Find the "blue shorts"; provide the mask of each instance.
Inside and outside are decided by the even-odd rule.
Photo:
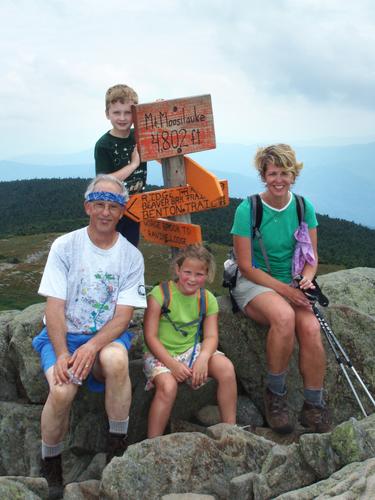
[[[33,339],[32,344],[33,348],[40,354],[41,366],[44,372],[45,372],[56,363],[56,355],[52,344],[47,332],[47,328],[45,326],[40,333]],[[67,344],[70,354],[72,354],[82,345],[89,341],[95,334],[77,334],[67,333]],[[105,384],[95,379],[91,372],[87,379],[87,384],[90,391],[95,392],[104,392]],[[126,330],[122,335],[111,342],[117,342],[121,344],[128,350],[130,349],[132,340],[134,334]]]

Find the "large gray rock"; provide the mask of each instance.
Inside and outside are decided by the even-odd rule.
[[[3,500],[14,500],[18,499],[27,500],[46,500],[48,497],[48,488],[46,480],[39,478],[6,476],[4,477],[0,477],[0,498]]]
[[[20,311],[5,311],[0,313],[0,378],[1,382],[0,387],[0,400],[5,401],[17,400],[17,370],[9,356],[9,349],[10,333],[9,324]]]
[[[328,479],[321,481],[309,486],[277,496],[277,500],[313,500],[315,499],[326,500],[334,498],[344,500],[367,500],[375,498],[375,459],[371,458],[361,463],[356,462],[348,465],[335,473]]]
[[[362,267],[347,270],[343,270],[325,275],[319,276],[318,281],[323,291],[329,299],[331,304],[340,305],[348,305],[365,313],[375,317],[375,269]]]
[[[272,443],[233,426],[222,424],[211,428],[211,436],[196,433],[182,433],[153,439],[131,446],[122,458],[115,459],[104,469],[100,492],[102,499],[136,499],[151,498],[156,499],[168,493],[186,493],[190,492],[212,494],[221,499],[228,498],[230,480],[252,468],[259,470],[259,465],[265,458],[272,447]]]
[[[48,391],[48,386],[40,366],[39,358],[33,349],[31,343],[33,338],[42,328],[42,320],[44,312],[45,304],[41,303],[30,306],[15,316],[9,326],[11,333],[11,337],[9,347],[9,353],[12,360],[17,369],[18,376],[20,381],[19,388],[20,396],[25,397],[32,403],[43,403],[46,399]]]
[[[11,402],[0,402],[0,467],[1,475],[14,476],[38,476],[40,464],[40,418],[42,407],[38,405],[23,404]]]

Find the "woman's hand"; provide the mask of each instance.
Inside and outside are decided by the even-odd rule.
[[[206,382],[208,377],[208,362],[210,358],[208,354],[201,352],[197,358],[193,366],[192,375],[192,387],[197,388]]]
[[[296,306],[303,307],[311,307],[311,305],[308,299],[300,289],[294,288],[290,286],[287,286],[283,294],[284,297],[289,300],[290,303]]]
[[[174,360],[173,364],[169,367],[173,376],[177,381],[181,383],[192,376],[192,369],[188,367],[182,363],[178,361]]]
[[[304,276],[302,276],[302,278],[298,283],[299,288],[303,290],[314,289],[315,289],[315,285],[313,284],[311,280]]]

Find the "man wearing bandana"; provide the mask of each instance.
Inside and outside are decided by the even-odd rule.
[[[134,307],[146,307],[143,255],[116,230],[116,225],[123,213],[128,194],[121,181],[110,175],[101,174],[89,184],[85,194],[84,208],[89,218],[88,226],[57,238],[52,245],[45,268],[38,293],[47,297],[45,316],[46,326],[33,341],[33,347],[40,355],[42,367],[49,385],[49,394],[41,415],[42,453],[42,472],[51,487],[62,486],[61,455],[64,437],[68,429],[70,408],[80,385],[86,381],[90,390],[98,392],[105,390],[105,405],[109,423],[108,460],[125,451],[131,398],[131,387],[128,370],[128,355],[132,334],[126,330],[131,319]]]

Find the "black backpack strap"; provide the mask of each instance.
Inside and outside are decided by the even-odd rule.
[[[269,274],[271,274],[271,269],[266,251],[261,234],[260,227],[262,221],[263,211],[263,207],[261,198],[259,194],[255,194],[248,197],[249,204],[251,208],[251,243],[256,238],[258,242],[260,248]],[[253,244],[252,246],[252,259],[253,257]]]
[[[303,196],[295,194],[296,201],[296,205],[298,220],[299,225],[304,221],[305,211],[305,201],[303,197]]]
[[[161,290],[163,298],[163,303],[161,307],[161,314],[166,314],[170,312],[169,308],[171,297],[169,285],[169,281],[164,281],[159,283],[159,286]]]

